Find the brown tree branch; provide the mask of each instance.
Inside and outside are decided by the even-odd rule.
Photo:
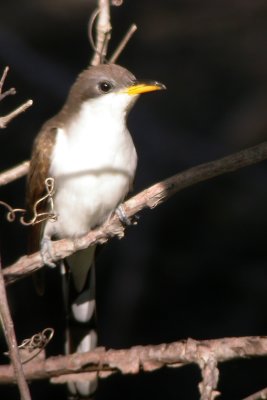
[[[2,270],[1,263],[1,258],[0,260],[0,317],[6,340],[8,345],[10,358],[12,363],[12,367],[9,367],[14,375],[13,380],[15,380],[18,385],[22,400],[31,400],[29,389],[27,383],[25,379],[21,361],[18,349],[17,344],[13,323],[8,304],[5,286]]]
[[[210,369],[218,368],[216,364],[238,358],[244,358],[267,355],[267,337],[257,336],[253,337],[227,338],[199,341],[192,339],[179,341],[167,344],[140,346],[135,346],[129,349],[114,350],[112,349],[98,348],[93,351],[84,353],[75,353],[70,355],[51,357],[45,360],[36,360],[24,365],[23,368],[27,380],[33,380],[57,378],[52,381],[63,384],[68,380],[70,374],[98,371],[101,378],[104,378],[111,373],[136,374],[142,371],[154,371],[164,366],[173,367],[181,367],[195,362],[201,368],[208,364],[208,360],[213,360],[213,367],[210,363]],[[6,384],[14,383],[14,375],[11,367],[4,365],[0,367],[0,384]]]
[[[220,159],[199,165],[177,174],[148,188],[126,201],[123,205],[126,215],[129,219],[144,208],[154,208],[182,189],[217,176],[238,170],[247,166],[252,165],[267,159],[267,141],[261,144],[241,151]],[[70,255],[76,251],[98,243],[103,243],[113,236],[123,237],[124,233],[124,229],[121,225],[118,217],[116,214],[102,226],[92,231],[82,237],[74,240],[66,239],[52,242],[53,261],[55,262]],[[29,256],[24,256],[12,265],[3,270],[4,275],[7,285],[34,272],[43,266],[41,255],[37,252]]]

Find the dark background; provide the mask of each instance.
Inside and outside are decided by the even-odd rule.
[[[139,226],[128,228],[125,239],[112,241],[102,250],[97,263],[97,292],[99,344],[111,348],[123,348],[138,344],[154,344],[188,338],[205,339],[228,336],[265,335],[267,331],[267,265],[266,242],[267,220],[267,187],[266,182],[267,162],[193,186],[179,193],[155,210],[140,213]],[[112,9],[113,38],[109,48],[113,50],[131,23],[135,22],[139,28],[118,61],[138,77],[156,79],[166,84],[168,91],[143,96],[130,115],[129,124],[139,155],[135,192],[189,167],[221,157],[266,140],[267,129],[267,2],[258,0],[179,0],[126,1],[122,7]],[[92,55],[87,36],[87,22],[96,3],[88,0],[40,0],[35,2],[28,0],[1,0],[0,15],[0,69],[9,64],[11,69],[5,87],[15,86],[18,94],[1,102],[1,116],[31,97],[35,105],[0,132],[0,168],[4,170],[29,158],[32,142],[41,124],[59,110],[75,77],[88,63]],[[165,369],[137,376],[114,376],[100,382],[96,399],[180,399],[193,400],[199,398],[197,386],[201,376],[196,366],[190,366],[179,369]],[[57,271],[48,272],[49,287],[44,298],[36,298],[30,278],[9,287],[9,297],[19,342],[48,326],[56,327],[55,339],[48,349],[49,354],[62,353],[62,332],[63,320]],[[267,359],[228,362],[220,367],[220,389],[224,400],[241,399],[267,385]],[[1,252],[4,265],[8,265],[26,252],[26,229],[17,223],[8,224],[1,208]],[[23,207],[25,180],[21,179],[1,189],[0,198],[17,207]],[[32,384],[33,399],[66,399],[65,388],[41,382]],[[0,387],[0,399],[19,398],[17,390]],[[2,337],[1,348],[6,348]]]

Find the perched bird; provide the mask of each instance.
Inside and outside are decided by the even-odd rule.
[[[59,113],[44,124],[34,142],[27,183],[27,208],[31,213],[37,201],[45,195],[45,180],[49,177],[54,178],[55,192],[53,198],[53,204],[56,220],[50,219],[30,227],[30,252],[36,251],[40,248],[45,262],[51,239],[64,238],[77,238],[107,220],[124,199],[132,186],[137,164],[137,155],[132,138],[127,128],[126,121],[128,113],[141,93],[164,89],[164,85],[155,81],[138,81],[133,74],[123,67],[113,64],[102,64],[97,66],[90,67],[81,73],[71,88],[65,104]],[[61,266],[65,301],[70,305],[70,319],[66,342],[66,352],[84,352],[96,347],[96,334],[90,323],[95,312],[94,285],[94,271],[93,264],[95,247],[89,247],[68,257]],[[74,395],[87,396],[95,390],[95,380],[81,381],[70,382],[69,389]],[[49,207],[49,200],[39,203],[39,211],[46,212]],[[70,284],[74,290],[69,293],[67,273],[70,269]],[[76,343],[72,344],[75,330],[80,331]]]

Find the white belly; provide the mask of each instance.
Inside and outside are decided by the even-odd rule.
[[[57,192],[54,201],[54,206],[58,219],[56,223],[56,233],[58,237],[68,237],[79,236],[85,233],[97,225],[101,224],[112,213],[128,192],[130,183],[128,178],[120,173],[103,173],[99,172],[99,174],[89,173],[85,176],[71,178],[67,178],[63,185],[60,178],[55,178]]]
[[[71,137],[62,129],[58,130],[50,171],[51,176],[55,178],[55,186],[54,209],[59,218],[53,224],[53,231],[59,238],[79,236],[105,221],[123,199],[128,192],[132,183],[135,172],[137,160],[136,152],[130,135],[125,126],[113,134],[108,131],[108,135],[102,130],[93,136],[81,125],[81,130]]]

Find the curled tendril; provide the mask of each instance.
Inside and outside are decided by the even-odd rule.
[[[9,211],[7,213],[6,217],[9,223],[10,222],[14,222],[14,221],[16,217],[16,213],[24,213],[27,211],[24,209],[16,208],[12,208],[10,205],[3,201],[0,201],[0,205],[1,205],[8,209]]]
[[[54,179],[50,177],[45,180],[45,187],[47,194],[41,198],[37,200],[33,207],[33,218],[29,221],[25,221],[25,215],[20,216],[20,220],[21,224],[26,226],[30,225],[34,225],[42,222],[49,219],[56,222],[57,216],[54,210],[53,196],[54,194]],[[10,205],[3,201],[0,201],[0,205],[1,205],[8,209],[7,218],[8,222],[14,222],[17,213],[25,214],[27,210],[19,208],[12,208]],[[38,207],[44,200],[47,200],[49,210],[48,212],[38,213]]]
[[[42,222],[48,219],[51,220],[56,221],[57,217],[57,216],[54,211],[53,194],[54,196],[54,179],[50,177],[45,179],[45,186],[47,193],[47,194],[35,202],[33,209],[33,218],[29,221],[25,221],[24,215],[20,218],[20,222],[24,225],[28,226],[29,225],[34,225]],[[49,210],[48,212],[38,213],[38,208],[39,204],[46,200],[48,200]]]
[[[105,56],[104,58],[103,51],[106,45],[107,37],[108,32],[106,32],[105,37],[105,39],[101,50],[98,49],[95,43],[93,32],[97,17],[98,17],[101,10],[100,8],[96,8],[91,15],[88,24],[88,35],[90,44],[94,53],[98,54],[100,58],[100,63],[107,63],[107,60]]]
[[[96,8],[91,15],[89,20],[88,27],[88,31],[89,41],[92,48],[94,52],[99,53],[97,54],[101,55],[97,49],[95,43],[93,36],[93,30],[96,19],[100,12],[100,9],[98,8]]]
[[[54,329],[52,328],[45,328],[44,330],[35,334],[30,338],[24,339],[20,345],[18,347],[19,350],[25,350],[29,353],[33,353],[36,349],[37,351],[24,360],[22,360],[22,364],[28,363],[30,361],[39,355],[43,349],[47,346],[52,339],[54,335]],[[9,355],[9,352],[5,352],[4,355]]]

